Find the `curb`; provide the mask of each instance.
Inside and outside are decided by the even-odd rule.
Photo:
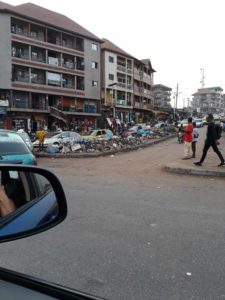
[[[70,153],[66,154],[58,153],[54,154],[44,153],[35,153],[35,155],[38,159],[38,157],[59,158],[92,158],[111,155],[117,154],[123,152],[128,152],[144,148],[152,146],[155,144],[165,141],[171,138],[177,137],[176,133],[175,135],[172,135],[168,136],[158,139],[153,140],[149,143],[135,146],[128,148],[117,150],[113,150],[105,152],[87,153]]]
[[[187,168],[177,165],[179,164],[174,163],[170,163],[165,166],[165,170],[169,172],[180,174],[190,175],[205,176],[224,177],[225,177],[225,169],[220,171],[215,170],[203,169],[200,166],[198,169],[194,168]]]

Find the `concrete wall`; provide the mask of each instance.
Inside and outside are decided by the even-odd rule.
[[[12,73],[11,66],[11,24],[10,19],[11,21],[10,15],[0,13],[0,89],[10,89],[11,87],[11,78],[12,76],[11,71]]]
[[[89,98],[90,99],[96,99],[100,100],[101,80],[100,74],[101,64],[100,58],[101,50],[100,43],[93,41],[85,39],[84,44],[84,48],[85,68],[85,97]],[[92,62],[96,62],[98,64],[98,68],[93,70],[92,66]],[[96,51],[92,49],[92,45],[93,43],[97,45],[97,51]],[[96,81],[98,82],[98,86],[92,86],[92,81]]]
[[[109,84],[111,84],[117,82],[117,55],[115,53],[107,51],[105,51],[105,62],[104,60],[105,68],[105,88],[107,88]],[[114,80],[109,80],[109,74],[113,74],[114,76]],[[109,62],[109,58],[110,56],[114,58],[114,62],[113,63]]]

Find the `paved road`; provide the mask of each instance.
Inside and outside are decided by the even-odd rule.
[[[225,217],[224,179],[173,174],[165,171],[164,167],[167,162],[181,159],[183,155],[183,145],[179,145],[175,138],[146,149],[114,156],[86,159],[39,159],[39,164],[49,168],[59,176],[65,189],[68,200],[69,210],[68,218],[64,223],[45,233],[23,240],[2,244],[0,250],[0,262],[2,266],[34,275],[110,299],[225,299],[225,239]]]

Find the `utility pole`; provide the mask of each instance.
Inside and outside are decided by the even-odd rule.
[[[180,85],[177,84],[175,96],[174,111],[174,119],[175,121],[177,107],[178,97],[178,86]]]
[[[176,109],[177,109],[178,95],[178,90],[179,84],[177,84],[176,93]]]
[[[204,72],[204,68],[202,68],[200,69],[201,73],[201,79],[200,84],[201,82],[201,88],[204,88],[205,84],[205,77]]]

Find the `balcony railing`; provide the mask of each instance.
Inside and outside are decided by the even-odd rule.
[[[74,69],[75,68],[75,64],[72,62],[65,62],[67,63],[63,63],[63,67],[70,69]]]
[[[21,76],[16,75],[15,77],[15,81],[23,82],[27,82],[25,83],[29,82],[29,74],[25,74],[27,75]]]
[[[126,67],[125,66],[117,65],[117,69],[125,73],[126,73]]]

